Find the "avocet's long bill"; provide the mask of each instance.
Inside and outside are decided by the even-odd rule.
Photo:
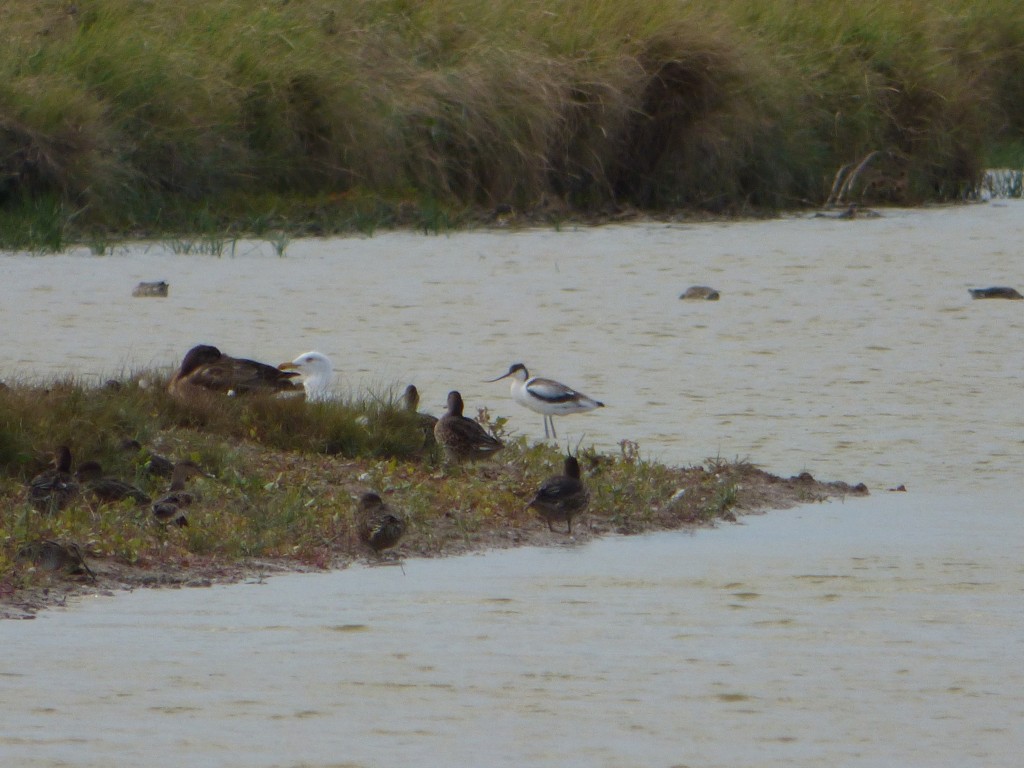
[[[508,372],[487,382],[495,382],[505,378],[511,378],[511,393],[513,400],[519,404],[544,416],[545,438],[549,437],[548,425],[550,424],[550,437],[557,437],[553,421],[553,415],[564,415],[589,411],[605,405],[598,401],[559,382],[544,378],[530,376],[524,364],[516,363],[509,368]]]

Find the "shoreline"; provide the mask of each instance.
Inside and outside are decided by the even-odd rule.
[[[138,589],[175,588],[198,588],[239,583],[289,573],[311,573],[343,570],[352,565],[399,565],[406,559],[462,556],[518,547],[577,547],[610,535],[630,536],[672,530],[697,530],[714,528],[721,522],[737,522],[739,517],[853,496],[870,495],[865,484],[817,480],[805,472],[787,479],[768,473],[747,462],[713,463],[711,472],[702,467],[668,468],[685,481],[673,496],[647,515],[621,517],[584,511],[572,536],[548,531],[542,520],[533,513],[495,517],[475,530],[467,531],[451,513],[436,516],[426,530],[421,526],[408,535],[395,549],[377,557],[349,538],[315,561],[297,557],[274,557],[234,558],[190,554],[162,561],[128,564],[111,557],[94,557],[87,554],[85,560],[89,572],[71,576],[56,572],[34,574],[38,582],[15,589],[8,580],[0,581],[0,620],[28,620],[51,608],[66,607],[88,596],[113,596]],[[701,512],[708,498],[700,494],[709,474],[715,482],[735,489],[735,497],[713,517]],[[481,471],[490,473],[497,468],[489,467]]]

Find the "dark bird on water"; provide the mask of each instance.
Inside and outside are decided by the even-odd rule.
[[[357,527],[360,540],[371,548],[377,553],[394,546],[399,542],[405,531],[405,521],[391,510],[376,493],[365,493],[360,497],[357,513]]]
[[[53,513],[62,509],[79,493],[80,487],[71,473],[72,458],[70,449],[66,446],[60,446],[55,453],[54,466],[31,479],[29,483],[29,501],[34,508],[41,512]]]
[[[720,299],[720,292],[717,290],[708,286],[702,286],[696,285],[688,288],[678,297],[683,300],[701,300],[716,301]]]
[[[973,299],[1000,299],[1019,300],[1024,299],[1024,296],[1014,288],[1005,286],[997,286],[993,287],[974,289],[968,289]]]
[[[252,360],[227,356],[214,346],[198,345],[189,350],[169,383],[169,391],[175,396],[187,398],[200,393],[221,393],[231,395],[258,394],[274,394],[284,392],[301,393],[303,389],[301,384],[293,380],[300,374],[293,370],[282,370],[274,366]]]
[[[195,493],[186,490],[186,482],[193,477],[210,477],[198,465],[188,459],[177,463],[174,469],[170,486],[168,493],[153,503],[152,510],[155,519],[162,524],[172,524],[180,526],[188,526],[188,521],[184,510],[195,502],[198,497]]]
[[[567,534],[572,534],[572,519],[585,508],[589,501],[589,495],[582,482],[579,464],[575,457],[567,456],[564,462],[564,471],[562,475],[552,476],[543,483],[528,507],[536,509],[539,515],[547,521],[549,530],[554,531],[553,522],[564,520],[567,524]]]
[[[131,499],[137,504],[147,504],[151,502],[151,498],[137,487],[116,477],[105,476],[101,465],[95,461],[87,461],[80,465],[75,474],[84,492],[90,495],[97,501],[101,503],[114,503],[127,499]]]
[[[461,395],[458,391],[450,391],[447,401],[448,411],[434,424],[434,433],[437,443],[442,446],[449,460],[455,462],[469,461],[489,457],[504,447],[501,441],[491,435],[476,421],[463,416],[464,404]]]

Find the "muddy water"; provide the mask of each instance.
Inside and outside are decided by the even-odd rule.
[[[698,462],[709,456],[749,457],[780,473],[800,471],[875,485],[953,482],[986,488],[1017,464],[1024,419],[1019,403],[1020,361],[1014,350],[1024,328],[1024,302],[970,300],[967,287],[1013,283],[1020,274],[1024,202],[1009,201],[958,209],[887,212],[885,219],[846,221],[801,218],[729,224],[654,224],[567,231],[472,233],[441,237],[394,233],[365,239],[295,241],[280,259],[266,243],[239,243],[233,256],[175,255],[156,245],[120,251],[111,256],[1,257],[0,326],[11,330],[0,339],[0,376],[49,376],[66,371],[99,379],[136,366],[173,366],[194,342],[214,343],[229,353],[280,362],[313,347],[331,355],[339,372],[338,387],[347,391],[417,382],[426,408],[440,413],[448,389],[460,388],[470,409],[486,405],[526,435],[542,436],[541,418],[512,404],[505,383],[481,384],[521,360],[535,373],[560,379],[609,404],[601,412],[559,419],[563,439],[613,447],[623,438],[636,440],[648,455],[675,462]],[[682,302],[677,295],[694,283],[713,285],[723,293],[719,302]],[[171,283],[168,299],[130,297],[136,282],[163,279]]]
[[[610,227],[581,231],[465,234],[444,238],[409,235],[291,243],[283,259],[259,243],[240,244],[233,257],[176,256],[149,246],[106,256],[0,257],[0,315],[3,376],[47,377],[62,371],[101,378],[138,365],[169,365],[197,340],[277,362],[314,346],[336,359],[342,391],[416,382],[435,412],[450,387],[512,419],[512,428],[539,437],[540,417],[515,410],[503,385],[479,383],[519,360],[608,402],[600,412],[561,419],[561,435],[609,447],[625,436],[666,461],[696,462],[710,455],[747,456],[776,471],[869,482],[873,498],[773,513],[714,531],[601,541],[580,549],[527,550],[313,576],[277,577],[263,584],[97,598],[28,622],[1,624],[0,682],[7,705],[0,733],[0,762],[21,765],[476,765],[626,766],[1019,765],[1024,630],[1019,457],[1024,447],[1018,347],[1024,302],[971,302],[967,287],[1019,283],[1024,204],[1009,202],[957,209],[888,212],[884,219],[847,222],[798,218],[755,223]],[[718,303],[681,303],[676,296],[693,283],[709,283],[723,292]],[[136,281],[169,280],[169,299],[130,299]],[[905,482],[906,495],[882,489]]]

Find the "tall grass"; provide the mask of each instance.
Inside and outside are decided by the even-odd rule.
[[[985,158],[1024,141],[1024,18],[1015,0],[846,2],[811,0],[688,2],[673,0],[534,0],[310,0],[254,4],[215,0],[139,4],[133,0],[11,1],[5,4],[0,55],[0,247],[104,231],[179,231],[214,225],[222,230],[367,231],[400,223],[432,228],[461,222],[474,210],[506,204],[537,212],[600,212],[621,204],[653,209],[686,206],[722,212],[823,202],[837,168],[878,152],[856,193],[864,200],[905,202],[954,198],[976,182]]]

